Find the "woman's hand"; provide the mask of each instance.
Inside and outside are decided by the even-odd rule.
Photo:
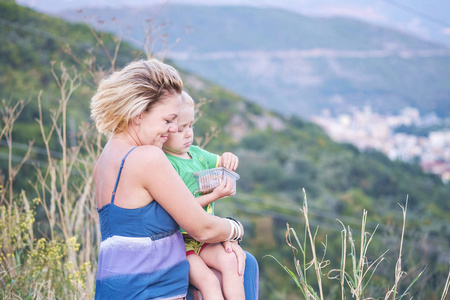
[[[229,253],[233,252],[236,256],[237,260],[237,270],[240,277],[244,274],[245,266],[246,254],[237,242],[225,241],[227,242],[222,242],[223,245],[226,252]]]

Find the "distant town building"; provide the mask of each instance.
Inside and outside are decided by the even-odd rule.
[[[447,120],[442,121],[434,114],[428,115],[422,118],[418,109],[409,107],[404,109],[397,115],[390,115],[384,116],[373,112],[370,107],[365,107],[361,110],[353,107],[347,114],[343,114],[333,117],[327,110],[320,116],[313,117],[312,121],[322,127],[330,136],[334,140],[338,142],[345,142],[353,144],[360,150],[375,149],[386,154],[392,160],[400,160],[408,162],[419,162],[423,170],[427,172],[439,175],[445,183],[450,181],[450,130],[447,128],[441,131],[434,131],[429,133],[427,137],[395,132],[395,129],[400,126],[415,126],[420,127],[435,126],[441,123],[448,124]]]

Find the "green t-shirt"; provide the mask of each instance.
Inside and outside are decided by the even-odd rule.
[[[202,171],[208,169],[217,167],[219,162],[219,156],[215,154],[209,152],[196,146],[191,146],[188,153],[192,159],[185,159],[177,157],[171,155],[166,153],[166,155],[171,163],[186,185],[194,196],[195,197],[201,196],[198,185],[197,180],[193,175],[196,172]],[[211,214],[214,214],[214,203],[211,203],[204,207],[205,211]]]

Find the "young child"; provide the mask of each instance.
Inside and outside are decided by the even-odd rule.
[[[209,213],[214,214],[214,201],[235,194],[235,187],[232,180],[228,178],[209,194],[203,195],[198,191],[198,184],[196,178],[192,175],[196,172],[217,167],[224,167],[235,172],[238,165],[238,159],[236,155],[226,152],[219,156],[192,145],[194,136],[193,127],[195,114],[194,109],[194,102],[187,92],[182,92],[182,102],[177,120],[178,126],[178,132],[169,134],[167,141],[163,144],[163,149],[170,161],[185,183],[194,195],[202,207]],[[189,280],[191,284],[197,288],[205,299],[230,299],[237,300],[245,298],[242,274],[238,274],[236,257],[231,253],[225,252],[223,247],[220,243],[214,244],[201,243],[191,238],[187,233],[182,230],[185,241],[187,258],[190,264]],[[222,278],[222,288],[218,278],[210,268],[220,271]]]

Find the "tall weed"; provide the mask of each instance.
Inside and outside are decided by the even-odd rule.
[[[96,264],[99,230],[92,189],[92,169],[100,147],[100,139],[87,124],[81,126],[77,137],[78,141],[75,146],[69,146],[67,123],[67,104],[73,93],[80,85],[80,79],[75,69],[69,70],[62,63],[57,70],[53,65],[52,73],[60,89],[60,99],[58,107],[51,114],[51,126],[45,126],[41,102],[42,93],[38,94],[39,116],[36,120],[39,126],[46,152],[46,167],[35,165],[35,182],[30,175],[29,180],[35,192],[35,198],[30,202],[25,193],[15,194],[13,189],[14,179],[32,151],[32,144],[19,165],[13,165],[10,158],[7,180],[1,179],[0,200],[0,233],[2,237],[0,252],[0,260],[2,267],[0,275],[0,296],[9,299],[21,299],[92,298],[94,289],[95,271],[91,266]],[[13,126],[23,102],[19,101],[15,106],[5,108],[2,113],[3,131],[8,140],[12,141]],[[35,217],[38,209],[44,212],[45,220],[40,220],[40,224],[36,224]],[[55,144],[61,154],[61,158],[54,158]],[[9,143],[10,154],[14,151],[14,143]],[[6,190],[2,187],[6,183]]]
[[[403,216],[402,232],[399,240],[400,244],[398,258],[394,270],[394,280],[392,287],[385,289],[384,295],[368,295],[367,288],[373,283],[372,279],[380,265],[385,259],[386,251],[373,260],[368,259],[368,249],[375,236],[378,225],[372,233],[366,232],[367,210],[363,211],[359,247],[353,237],[351,228],[344,225],[341,221],[337,220],[342,226],[341,237],[341,261],[335,263],[325,259],[327,244],[322,242],[324,253],[322,257],[318,258],[316,247],[316,240],[318,229],[312,235],[308,212],[308,203],[305,191],[303,188],[303,206],[300,211],[305,223],[303,241],[299,238],[295,230],[287,224],[286,241],[292,251],[294,266],[294,271],[271,255],[267,255],[276,261],[294,281],[304,299],[310,300],[339,299],[382,299],[386,300],[403,299],[413,299],[413,295],[410,294],[411,288],[419,279],[425,270],[420,271],[404,289],[400,289],[400,281],[406,276],[406,272],[402,270],[403,243],[406,225],[406,217],[408,200],[407,198],[405,206],[400,205]],[[339,282],[340,295],[323,293],[323,280],[333,280]],[[441,300],[449,299],[450,271],[447,280],[442,292]],[[339,268],[328,270],[325,275],[325,269],[332,265],[339,265]],[[335,286],[328,285],[330,291],[335,291]]]

